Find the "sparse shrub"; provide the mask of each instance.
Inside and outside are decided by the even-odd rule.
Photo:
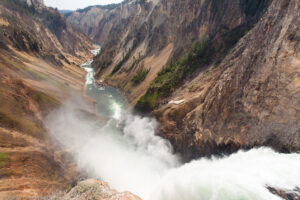
[[[136,107],[141,110],[148,111],[154,109],[156,105],[158,98],[163,96],[167,96],[184,82],[185,79],[191,76],[191,75],[197,68],[202,66],[205,64],[209,63],[209,59],[205,56],[209,46],[206,39],[201,41],[196,42],[192,45],[191,50],[188,54],[177,61],[176,62],[172,62],[163,68],[161,72],[159,72],[157,76],[154,80],[150,85],[150,87],[145,95],[137,102]]]
[[[151,69],[144,69],[144,65],[142,63],[142,65],[138,70],[136,74],[133,78],[132,80],[135,86],[136,85],[137,85],[141,83],[146,77],[150,70]]]
[[[111,74],[112,75],[113,75],[117,72],[119,71],[122,66],[129,58],[132,52],[132,50],[129,50],[125,56],[123,56],[123,59],[116,65],[115,66]]]
[[[155,91],[151,92],[147,92],[147,94],[141,97],[141,99],[137,102],[136,107],[137,108],[146,112],[153,110],[155,108],[159,95],[160,95],[158,91]]]
[[[0,167],[4,166],[3,165],[3,163],[8,157],[7,153],[0,152]]]
[[[146,1],[147,0],[136,0],[136,3],[139,4],[144,5]]]
[[[270,4],[271,0],[250,0],[252,1],[246,0],[238,0],[240,7],[245,14],[247,18],[253,18],[253,17],[257,20],[261,14],[265,11],[269,4]]]
[[[206,40],[203,41],[197,42],[193,44],[190,53],[187,55],[181,58],[179,61],[175,62],[171,62],[170,64],[163,68],[164,69],[160,72],[159,72],[156,78],[152,83],[151,86],[159,88],[163,92],[165,92],[177,87],[184,81],[184,79],[188,77],[197,67],[207,63],[207,59],[205,57],[205,53],[207,49],[207,44]]]

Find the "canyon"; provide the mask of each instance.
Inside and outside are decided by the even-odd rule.
[[[299,193],[300,109],[300,11],[300,2],[296,0],[184,0],[126,0],[121,3],[102,6],[93,6],[62,14],[58,10],[45,6],[42,0],[0,0],[0,199],[20,198],[73,199],[145,200],[242,199],[299,199]]]
[[[261,146],[269,146],[281,152],[290,152],[299,151],[300,146],[299,121],[299,19],[299,3],[293,0],[283,1],[195,1],[127,1],[108,9],[93,7],[75,12],[67,17],[69,21],[103,46],[101,54],[95,58],[93,65],[97,71],[96,78],[122,90],[136,110],[141,113],[151,113],[156,116],[161,124],[158,134],[171,141],[176,151],[184,155],[187,160],[203,156],[235,152],[240,149],[248,149]]]

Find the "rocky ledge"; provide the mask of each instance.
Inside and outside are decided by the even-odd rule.
[[[140,200],[142,199],[131,193],[126,191],[124,192],[118,192],[115,190],[111,189],[107,183],[92,179],[90,179],[80,182],[66,194],[53,196],[50,200],[84,200],[88,199],[95,200]]]
[[[300,188],[296,188],[295,190],[285,190],[277,189],[269,187],[268,189],[274,194],[275,194],[281,197],[286,200],[300,200]]]

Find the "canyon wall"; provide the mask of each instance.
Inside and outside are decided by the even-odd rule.
[[[45,7],[40,0],[27,2],[18,0],[2,0],[0,4],[0,199],[13,199],[38,198],[60,190],[64,190],[72,186],[78,177],[78,173],[70,155],[50,138],[45,122],[47,114],[56,109],[67,99],[77,92],[80,96],[85,85],[84,81],[85,74],[84,70],[79,68],[79,64],[91,59],[92,55],[89,51],[93,45],[90,40],[71,26],[58,11]]]
[[[85,12],[80,13],[76,12],[70,15],[68,19],[88,34],[87,29],[92,29],[91,36],[103,46],[101,55],[95,59],[94,67],[98,70],[98,79],[104,80],[110,84],[120,88],[125,91],[130,101],[136,103],[149,87],[151,83],[164,66],[172,61],[179,60],[182,55],[188,54],[192,45],[198,48],[202,48],[200,43],[211,46],[204,55],[210,57],[210,62],[216,61],[226,53],[253,25],[267,6],[270,1],[222,1],[224,2],[203,0],[201,1],[155,1],[127,1],[116,7],[109,10],[100,10],[97,7],[91,8]],[[84,24],[87,26],[77,25],[79,24]],[[98,24],[95,28],[93,24]]]
[[[110,10],[101,11],[97,29],[93,29],[93,38],[103,44],[102,53],[95,59],[94,66],[98,71],[97,75],[98,79],[121,89],[138,111],[145,113],[153,112],[162,124],[158,134],[172,141],[176,151],[186,155],[187,159],[207,155],[222,153],[230,153],[242,148],[246,149],[256,146],[270,146],[282,152],[296,151],[300,149],[299,140],[299,101],[298,81],[299,57],[299,11],[299,4],[296,0],[244,1],[209,1],[205,0],[197,1],[192,0],[180,1],[156,0],[158,1],[127,1]],[[88,12],[84,14],[87,20]]]
[[[0,36],[1,40],[1,49],[7,50],[11,47],[19,51],[28,52],[58,65],[62,65],[61,61],[67,63],[75,61],[75,63],[77,58],[83,58],[88,57],[81,52],[88,52],[88,50],[92,48],[91,41],[81,33],[73,28],[71,24],[67,21],[64,18],[57,10],[45,7],[42,2],[38,1],[32,4],[29,4],[25,1],[16,0],[12,1],[4,0],[0,3],[0,18],[3,23],[1,25],[1,32]]]
[[[175,102],[184,101],[178,104],[170,102],[160,104],[155,112],[162,123],[161,135],[171,140],[177,150],[191,157],[197,157],[203,155],[230,153],[241,148],[247,149],[256,146],[269,146],[281,152],[299,151],[300,147],[299,100],[300,39],[299,30],[300,25],[299,10],[299,1],[277,1],[273,0],[267,11],[258,22],[235,46],[218,64],[209,65],[207,69],[199,73],[193,80],[186,83],[173,93],[169,99]]]

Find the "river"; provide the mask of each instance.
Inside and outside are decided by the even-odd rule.
[[[108,86],[103,87],[98,87],[94,78],[95,72],[91,65],[93,61],[94,60],[91,60],[81,65],[81,67],[85,69],[87,73],[86,78],[86,95],[90,97],[95,100],[98,114],[104,117],[111,117],[113,116],[119,118],[121,117],[121,113],[122,108],[126,107],[127,103],[124,97],[120,94],[118,90],[112,87]]]
[[[87,171],[90,177],[107,181],[111,187],[121,191],[128,190],[138,195],[145,200],[277,200],[282,199],[268,191],[267,186],[289,190],[293,190],[300,185],[300,153],[287,154],[277,153],[268,148],[258,148],[247,151],[240,151],[234,154],[220,158],[214,158],[210,159],[204,158],[192,161],[188,163],[182,163],[179,155],[173,154],[172,147],[169,142],[155,135],[157,124],[155,119],[132,114],[125,100],[116,89],[109,87],[97,87],[94,77],[95,73],[91,66],[92,61],[81,65],[87,71],[86,84],[86,94],[96,101],[98,114],[104,116],[110,120],[100,123],[94,119],[85,118],[76,112],[77,106],[66,106],[53,113],[48,122],[52,135],[63,145],[71,150],[79,168]]]

